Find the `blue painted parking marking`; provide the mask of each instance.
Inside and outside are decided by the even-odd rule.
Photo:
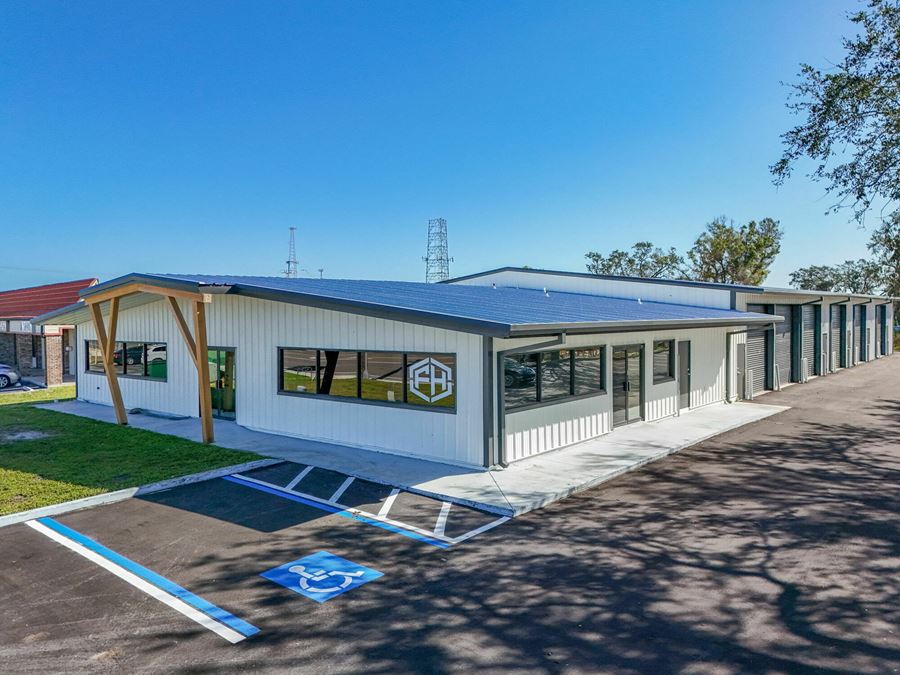
[[[368,516],[342,509],[327,503],[303,497],[276,486],[248,480],[238,475],[222,476],[223,480],[241,485],[322,510],[332,514],[369,524],[441,548],[448,548],[450,544],[442,540],[426,536]]]
[[[42,525],[93,552],[105,559],[184,602],[197,610],[246,637],[259,633],[259,629],[236,616],[194,594],[164,577],[119,554],[77,531],[72,529],[49,517],[42,517],[35,521]]]
[[[312,600],[321,603],[357,587],[383,576],[381,572],[352,562],[324,551],[319,552],[277,567],[260,575]]]

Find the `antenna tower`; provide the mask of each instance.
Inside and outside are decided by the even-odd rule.
[[[426,282],[431,283],[443,281],[449,278],[449,263],[453,261],[448,254],[447,222],[442,217],[428,220],[428,231],[427,254],[423,259],[426,263]]]
[[[288,258],[286,262],[286,267],[283,272],[284,276],[287,278],[298,278],[298,262],[296,257],[295,242],[295,235],[296,227],[289,227],[290,234],[289,245],[289,251]]]

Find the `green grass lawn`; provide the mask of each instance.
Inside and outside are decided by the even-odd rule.
[[[63,388],[0,395],[0,516],[61,502],[257,459],[257,455],[194,442],[143,430],[120,426],[33,407],[29,403],[65,398]],[[17,435],[40,434],[40,438],[21,440]],[[74,396],[74,388],[66,394]]]

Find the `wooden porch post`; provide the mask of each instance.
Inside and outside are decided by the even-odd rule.
[[[192,301],[194,320],[195,363],[197,368],[200,399],[202,434],[204,443],[212,443],[214,438],[209,370],[205,305],[202,301]]]
[[[110,302],[109,334],[105,328],[99,303],[91,303],[90,308],[95,329],[100,347],[103,360],[105,373],[118,424],[127,426],[128,422],[114,366],[115,336],[117,327],[118,307],[118,297],[113,297]],[[125,356],[123,352],[123,360]]]

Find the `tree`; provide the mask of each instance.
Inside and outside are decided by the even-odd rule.
[[[874,263],[879,266],[882,292],[890,297],[900,297],[900,213],[894,213],[890,219],[885,221],[873,232],[868,247],[874,257]]]
[[[790,274],[790,284],[795,288],[808,290],[827,291],[837,291],[840,284],[839,275],[839,271],[835,266],[812,266],[798,269]]]
[[[842,62],[825,72],[807,64],[801,64],[799,84],[794,84],[787,106],[792,113],[803,117],[802,122],[782,135],[785,149],[781,159],[770,167],[775,183],[779,185],[789,178],[797,161],[804,157],[816,162],[809,178],[827,183],[826,191],[837,199],[828,212],[850,207],[854,219],[862,225],[866,213],[875,201],[883,201],[882,214],[888,214],[884,221],[900,218],[900,4],[895,0],[871,0],[866,8],[848,17],[861,30],[857,36],[842,40],[845,52]]]
[[[684,259],[673,247],[666,251],[655,246],[650,242],[635,243],[630,251],[614,250],[606,256],[593,251],[586,253],[585,258],[589,261],[586,265],[588,272],[599,275],[610,275],[649,278],[682,278],[684,274]]]
[[[882,294],[894,297],[900,296],[900,216],[895,216],[889,221],[884,221],[880,227],[873,232],[868,248],[873,254],[873,259],[848,260],[840,265],[832,266],[812,266],[799,269],[791,274],[791,285],[802,289],[867,294]]]
[[[691,277],[696,280],[759,286],[763,283],[775,258],[780,251],[783,232],[776,220],[765,218],[758,222],[752,221],[739,227],[722,216],[708,224],[705,232],[701,234],[688,254],[692,264]]]

